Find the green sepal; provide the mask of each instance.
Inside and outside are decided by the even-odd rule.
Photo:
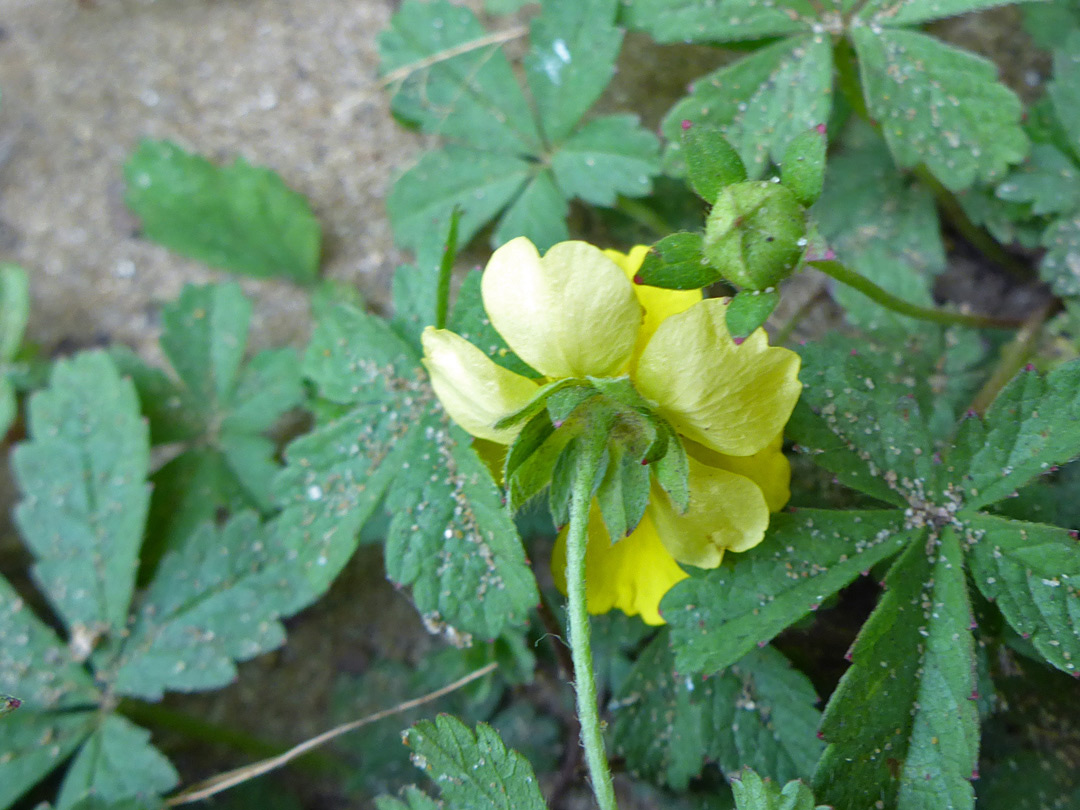
[[[512,446],[507,458],[507,470],[511,467],[511,457],[518,453],[513,459],[513,470],[505,475],[508,507],[515,513],[552,483],[555,466],[565,447],[576,434],[575,425],[564,425],[559,429],[555,428],[547,414],[539,414],[525,426]],[[523,446],[516,450],[520,442]]]
[[[504,480],[510,482],[523,463],[533,455],[556,430],[548,414],[544,411],[533,415],[518,434],[510,446],[505,461],[503,470]]]
[[[552,472],[549,499],[549,507],[556,526],[565,526],[569,521],[569,513],[574,481],[579,465],[580,455],[584,453],[601,459],[595,478],[590,489],[590,501],[603,479],[611,460],[607,445],[609,436],[617,418],[617,412],[606,403],[595,400],[588,409],[580,414],[582,422],[578,432],[566,445],[557,459]]]
[[[546,408],[548,398],[555,393],[573,386],[586,387],[581,380],[573,378],[563,378],[549,383],[539,388],[537,392],[527,404],[517,411],[495,422],[495,428],[499,430],[506,429],[534,416]],[[589,395],[595,393],[587,390]]]
[[[651,247],[634,279],[635,283],[670,289],[692,290],[707,286],[721,279],[721,274],[707,262],[703,253],[703,235],[699,233],[679,232],[666,237]]]
[[[564,388],[556,391],[547,398],[546,406],[551,419],[555,426],[559,427],[584,403],[597,396],[597,392],[593,389],[582,386]]]
[[[823,127],[809,130],[795,137],[785,149],[781,165],[781,183],[791,191],[802,205],[810,206],[819,198],[823,190],[827,143]]]
[[[634,387],[628,374],[617,378],[587,378],[594,388],[612,402],[629,410],[640,413],[649,413],[655,408],[655,404],[644,398]]]
[[[608,444],[609,462],[596,494],[603,519],[612,543],[625,538],[636,528],[643,516],[649,501],[650,475],[648,466],[644,465],[630,444],[615,440]]]
[[[733,297],[727,309],[725,318],[728,330],[733,338],[737,340],[745,339],[757,329],[762,326],[780,301],[780,294],[776,291],[744,290]]]
[[[689,505],[689,465],[687,455],[680,439],[670,426],[664,423],[664,431],[667,435],[667,445],[665,454],[652,463],[650,467],[662,489],[667,493],[680,512],[685,512]]]
[[[747,180],[746,168],[738,153],[718,128],[704,125],[693,125],[683,131],[682,146],[687,167],[688,179],[696,194],[712,205],[723,186]]]

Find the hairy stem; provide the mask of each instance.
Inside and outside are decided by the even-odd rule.
[[[895,296],[866,278],[837,261],[831,260],[815,260],[807,263],[837,280],[850,286],[877,303],[900,314],[918,319],[945,325],[954,325],[978,328],[1015,329],[1021,326],[1022,322],[1012,319],[1004,319],[983,315],[961,313],[916,305]]]
[[[586,602],[585,559],[588,536],[587,531],[593,482],[596,476],[599,463],[599,455],[592,447],[584,447],[580,453],[574,479],[567,544],[567,564],[566,571],[568,604],[569,638],[574,668],[577,712],[581,727],[581,739],[594,794],[601,810],[616,810],[616,801],[602,735],[597,703],[597,692],[591,651],[590,628]]]

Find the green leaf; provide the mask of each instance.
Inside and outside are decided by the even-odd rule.
[[[122,380],[106,354],[91,351],[55,364],[48,388],[32,396],[29,406],[30,441],[15,448],[11,460],[23,498],[15,510],[15,520],[25,541],[37,560],[32,573],[69,632],[87,639],[123,630],[133,590],[149,495],[146,479],[149,462],[148,434],[131,381]]]
[[[558,0],[543,0],[541,15],[533,21],[530,31],[531,50],[525,59],[528,84],[535,102],[541,126],[548,144],[557,144],[569,135],[582,117],[601,95],[614,73],[616,62],[624,33],[614,26],[616,0],[579,0],[569,3]]]
[[[635,278],[635,283],[672,289],[699,289],[715,282],[720,278],[719,272],[711,266],[703,256],[703,235],[699,233],[678,232],[666,236],[650,248]]]
[[[179,780],[178,774],[166,758],[149,743],[149,733],[117,715],[109,714],[82,747],[74,759],[64,779],[57,801],[58,810],[69,809],[88,796],[93,796],[108,802],[159,795],[176,785]]]
[[[903,0],[899,3],[894,0],[871,0],[861,7],[856,16],[867,23],[892,27],[897,26],[914,25],[925,22],[1007,4],[1009,0]]]
[[[787,0],[779,4],[764,4],[746,0],[721,0],[715,3],[704,3],[699,0],[621,0],[623,4],[623,18],[630,27],[646,31],[659,42],[683,43],[688,41],[709,42],[728,42],[752,40],[795,33],[809,30],[818,16],[815,7],[806,0]]]
[[[1029,369],[1018,374],[995,399],[984,419],[968,418],[961,424],[952,453],[948,457],[948,469],[963,496],[965,511],[972,511],[1007,498],[1019,487],[1043,473],[1080,455],[1080,361],[1074,361],[1058,367],[1044,377]]]
[[[814,454],[816,463],[836,473],[842,483],[893,505],[906,507],[912,498],[935,501],[940,491],[941,466],[935,462],[930,424],[924,407],[935,400],[927,377],[914,362],[919,358],[899,345],[888,351],[864,341],[857,350],[840,341],[827,341],[802,347],[804,391],[788,429],[803,451]]]
[[[68,708],[97,701],[98,694],[91,677],[51,629],[38,619],[5,579],[0,578],[0,693],[15,695],[24,705],[21,713],[42,709]]]
[[[444,798],[451,806],[481,810],[485,808],[504,810],[545,810],[546,805],[540,793],[538,782],[529,763],[519,754],[506,748],[496,731],[486,724],[478,724],[475,734],[457,719],[448,715],[439,715],[434,722],[421,721],[403,735],[410,749],[413,762],[436,781]]]
[[[852,30],[868,111],[879,123],[896,163],[904,169],[923,164],[950,190],[959,191],[980,180],[993,180],[1002,176],[1009,164],[1022,160],[1027,151],[1027,139],[1020,125],[1021,103],[1014,93],[996,80],[996,66],[986,59],[948,45],[919,32],[862,26]]]
[[[16,265],[8,263],[0,263],[0,364],[5,364],[13,360],[22,343],[29,312],[29,281],[26,271]]]
[[[158,568],[122,650],[114,678],[114,688],[118,693],[158,701],[164,690],[193,691],[209,689],[231,683],[236,677],[235,662],[245,661],[278,646],[284,641],[284,631],[279,622],[280,604],[288,602],[289,576],[281,576],[291,563],[284,550],[274,543],[252,513],[240,514],[220,529],[206,523],[187,538],[183,546],[166,554]]]
[[[463,212],[459,226],[459,243],[464,246],[483,226],[496,216],[513,200],[518,197],[534,172],[530,163],[515,154],[505,154],[468,148],[451,144],[441,149],[425,152],[414,167],[399,178],[387,198],[387,209],[396,239],[402,247],[415,249],[431,238],[432,232],[445,233],[453,208],[460,207]]]
[[[764,324],[779,302],[781,295],[776,291],[743,290],[732,298],[725,315],[726,325],[732,337],[738,340],[746,338]]]
[[[1080,659],[1080,543],[1076,532],[1056,527],[977,514],[968,521],[973,534],[969,556],[972,578],[983,594],[997,605],[1011,626],[1034,646],[1049,663],[1066,672],[1076,676]]]
[[[757,773],[749,769],[745,769],[731,781],[737,810],[815,810],[814,797],[809,787],[798,781],[789,782],[781,788],[779,784],[767,779],[763,780]],[[816,810],[831,810],[825,806],[818,806]]]
[[[817,127],[798,135],[789,142],[780,163],[782,184],[791,190],[802,205],[811,206],[821,195],[824,183],[826,152],[825,126],[823,122]]]
[[[259,277],[282,276],[299,283],[310,283],[316,278],[320,257],[321,229],[304,196],[288,188],[277,174],[237,158],[232,166],[220,167],[169,142],[144,140],[124,166],[127,204],[142,222],[143,235],[176,252],[215,267]]]
[[[559,189],[567,198],[576,197],[594,205],[612,207],[620,194],[635,198],[645,196],[652,192],[651,177],[659,172],[659,140],[650,132],[642,128],[636,114],[621,114],[600,117],[589,121],[562,143],[551,159],[555,180]]]
[[[717,127],[740,155],[751,179],[760,178],[769,162],[779,163],[790,140],[828,119],[831,107],[833,58],[827,36],[814,34],[785,39],[760,49],[749,56],[697,80],[690,95],[678,102],[666,116],[662,125],[663,134],[674,144],[679,142],[684,120],[695,126],[704,124]],[[709,8],[707,13],[719,19],[715,9]],[[755,8],[766,10],[765,5],[753,4]],[[780,9],[769,8],[771,12],[783,14]]]
[[[1021,6],[1024,27],[1037,46],[1046,50],[1050,50],[1063,46],[1075,29],[1080,28],[1080,9],[1073,0],[1053,0],[1049,2],[1026,3]]]
[[[688,673],[712,672],[729,665],[764,644],[824,603],[827,599],[864,573],[904,548],[914,535],[904,527],[904,515],[896,510],[852,511],[802,510],[774,515],[765,541],[749,551],[726,556],[720,567],[709,571],[692,569],[691,577],[675,585],[662,600],[663,615],[670,625],[678,670]]]
[[[715,203],[722,188],[733,183],[742,182],[747,179],[746,169],[739,155],[719,130],[712,126],[691,126],[683,131],[681,145],[687,167],[688,179],[696,193],[709,204]]]
[[[888,574],[883,598],[861,631],[852,651],[853,666],[843,676],[825,712],[822,731],[828,744],[815,776],[815,792],[820,800],[841,808],[880,806],[908,810],[972,809],[975,796],[971,784],[977,762],[978,740],[974,644],[969,628],[971,621],[960,543],[953,527],[945,527],[939,536],[925,535],[926,542],[914,541]]]
[[[1075,212],[1057,220],[1044,233],[1042,241],[1047,251],[1040,265],[1040,277],[1050,284],[1054,293],[1060,296],[1080,296],[1080,212]]]
[[[931,290],[934,277],[944,271],[946,264],[937,211],[931,192],[897,171],[881,137],[868,126],[851,126],[845,133],[843,151],[830,161],[822,197],[812,210],[819,228],[840,261],[886,290],[915,304],[933,305]],[[853,324],[870,330],[886,330],[906,334],[926,327],[875,303],[847,285],[836,284],[833,293]]]
[[[557,187],[552,171],[544,170],[533,175],[497,223],[492,239],[492,245],[500,245],[520,236],[526,236],[542,251],[558,242],[568,240],[569,234],[565,221],[570,206]]]
[[[1080,171],[1071,158],[1052,145],[1044,143],[1035,143],[1029,160],[1006,178],[995,191],[997,197],[1010,202],[1030,203],[1032,215],[1039,216],[1069,212],[1080,208]]]
[[[1075,158],[1080,158],[1080,98],[1080,30],[1074,30],[1060,48],[1054,50],[1054,77],[1047,87],[1047,94],[1050,99],[1057,117],[1066,133]]]
[[[390,107],[395,115],[429,133],[441,135],[471,146],[512,153],[532,150],[540,146],[540,136],[525,98],[498,41],[482,45],[488,33],[469,9],[443,0],[428,2],[407,0],[391,19],[389,28],[379,34],[378,43],[384,77],[402,74],[395,84]]]
[[[446,623],[460,632],[494,639],[504,627],[521,623],[538,598],[533,578],[512,522],[493,481],[459,429],[451,427],[421,371],[419,359],[385,321],[344,305],[327,313],[317,327],[305,359],[305,372],[326,399],[351,407],[347,413],[293,442],[286,451],[288,466],[276,483],[284,511],[276,523],[277,534],[298,556],[296,566],[308,580],[311,599],[325,590],[357,546],[357,533],[384,500],[393,516],[386,545],[387,574],[398,583],[413,586],[413,599],[432,624]]]
[[[2,720],[0,742],[0,808],[9,808],[27,791],[64,762],[93,731],[100,717],[96,711],[63,712],[35,711],[24,708]]]
[[[808,679],[790,665],[784,656],[770,647],[756,650],[725,670],[703,679],[676,672],[667,634],[663,631],[642,653],[618,694],[613,734],[615,754],[624,757],[633,776],[643,776],[681,791],[702,771],[704,760],[713,760],[729,777],[748,764],[780,780],[810,775],[822,748],[815,735],[820,715],[814,707],[817,698]]]

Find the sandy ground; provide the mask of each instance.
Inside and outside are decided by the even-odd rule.
[[[125,342],[152,357],[159,304],[174,297],[186,281],[206,281],[216,274],[137,237],[137,224],[124,207],[121,166],[141,137],[170,138],[217,161],[230,161],[237,155],[279,171],[291,186],[308,196],[325,230],[324,273],[357,285],[374,304],[384,300],[388,276],[399,259],[382,206],[393,173],[412,160],[419,142],[389,118],[386,95],[375,87],[378,58],[375,40],[394,10],[390,0],[0,0],[0,258],[21,263],[32,273],[33,310],[29,336],[49,351],[111,341]],[[302,341],[306,327],[304,297],[291,285],[274,282],[244,282],[257,299],[256,343]]]

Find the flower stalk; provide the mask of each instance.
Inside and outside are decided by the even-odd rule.
[[[587,442],[578,456],[573,484],[567,545],[566,579],[567,583],[569,637],[575,677],[576,707],[581,729],[581,740],[594,795],[601,810],[616,810],[617,806],[599,719],[596,684],[591,651],[590,627],[587,609],[585,571],[589,516],[593,485],[597,476],[602,446]]]

